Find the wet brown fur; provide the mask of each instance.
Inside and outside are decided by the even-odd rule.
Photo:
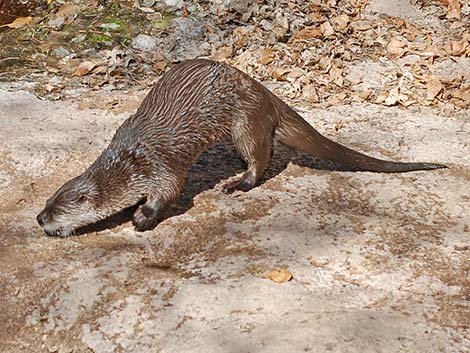
[[[187,171],[203,151],[216,142],[229,137],[248,164],[247,170],[241,177],[226,184],[224,189],[229,192],[238,189],[246,191],[255,186],[271,158],[274,139],[314,156],[339,162],[358,170],[381,172],[401,172],[414,170],[443,168],[443,165],[427,163],[405,163],[385,161],[359,153],[328,139],[319,133],[298,114],[261,84],[242,72],[228,65],[204,59],[197,59],[181,63],[164,75],[150,91],[135,114],[125,121],[117,131],[108,147],[89,169],[80,176],[65,184],[49,201],[37,219],[50,234],[68,235],[73,229],[86,223],[85,219],[75,223],[64,216],[62,223],[51,216],[54,210],[67,214],[67,199],[81,199],[82,208],[96,214],[88,223],[94,222],[146,198],[146,202],[135,211],[133,222],[138,230],[150,229],[156,225],[159,210],[178,197],[183,185]],[[80,189],[81,198],[73,193]],[[47,228],[45,224],[55,222]]]

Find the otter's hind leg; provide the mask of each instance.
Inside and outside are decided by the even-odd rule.
[[[264,126],[260,122],[255,126],[246,124],[239,124],[234,128],[232,128],[232,140],[236,148],[248,164],[247,171],[241,177],[233,179],[223,185],[223,192],[230,193],[238,190],[247,191],[254,187],[266,168],[272,156],[273,140],[273,132],[269,125]]]

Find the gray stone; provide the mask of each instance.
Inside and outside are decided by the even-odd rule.
[[[142,6],[143,7],[145,7],[149,8],[155,5],[155,0],[144,0],[141,2]]]
[[[165,5],[171,8],[180,9],[182,8],[183,4],[183,0],[164,0]]]
[[[63,47],[58,47],[53,50],[53,54],[58,57],[60,57],[62,58],[67,56],[70,55],[70,51]]]
[[[432,12],[430,7],[419,7],[411,3],[414,3],[409,0],[397,0],[393,1],[385,0],[371,0],[366,8],[366,13],[375,13],[395,17],[399,17],[410,23],[435,29],[442,27],[440,21],[436,21],[436,14]]]
[[[157,47],[157,43],[155,38],[151,36],[143,34],[139,34],[136,38],[134,38],[131,45],[135,49],[148,52],[155,51]]]
[[[101,28],[104,30],[108,31],[112,31],[116,30],[120,28],[120,25],[116,23],[103,23],[105,24],[101,24],[100,27]]]
[[[74,43],[78,43],[83,42],[86,38],[86,34],[80,34],[76,36],[77,37],[72,38],[71,42]]]
[[[60,16],[56,17],[49,18],[48,25],[54,27],[59,27],[63,25],[65,21],[64,17]]]
[[[204,33],[203,25],[202,22],[189,18],[177,18],[172,21],[173,25],[178,32],[180,38],[189,38],[187,37],[196,38],[201,37]]]
[[[382,14],[404,18],[406,19],[407,17],[414,16],[414,17],[419,16],[419,12],[417,11],[416,7],[411,4],[409,0],[398,0],[393,2],[381,0],[373,0],[369,2],[367,7],[367,11]]]

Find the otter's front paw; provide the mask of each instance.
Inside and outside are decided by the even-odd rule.
[[[145,205],[140,205],[134,213],[133,218],[133,224],[137,231],[143,231],[152,229],[158,224],[157,211]]]

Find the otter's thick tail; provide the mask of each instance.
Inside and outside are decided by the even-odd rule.
[[[324,159],[335,161],[358,170],[366,171],[391,173],[396,172],[403,172],[419,170],[430,170],[434,169],[447,168],[447,166],[441,164],[427,163],[411,163],[387,161],[371,157],[346,147],[327,138],[319,133],[298,114],[289,107],[285,106],[284,107],[279,127],[276,132],[276,136],[281,143],[288,145],[308,154]]]

